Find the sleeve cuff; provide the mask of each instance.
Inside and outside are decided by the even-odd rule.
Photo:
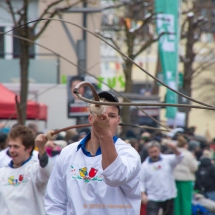
[[[39,162],[41,167],[43,168],[46,167],[47,163],[48,165],[48,156],[46,152],[40,157],[38,153],[38,156]]]
[[[145,192],[145,187],[141,185],[140,186],[141,193],[142,192],[146,193]]]
[[[103,169],[102,175],[107,177],[114,173],[122,164],[121,158],[118,156],[117,157],[114,161],[114,162],[109,165],[104,171]]]

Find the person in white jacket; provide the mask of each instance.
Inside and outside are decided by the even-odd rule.
[[[141,167],[140,186],[141,186],[142,202],[146,205],[147,215],[157,215],[159,210],[162,209],[165,215],[174,215],[174,199],[176,196],[176,188],[174,178],[173,171],[177,164],[180,163],[183,158],[182,154],[177,148],[174,144],[170,143],[167,144],[172,150],[174,154],[172,155],[167,155],[161,154],[160,149],[160,143],[154,141],[149,142],[147,147],[148,149],[149,156],[144,162]]]
[[[194,155],[189,151],[188,150],[188,144],[186,140],[183,136],[178,136],[177,141],[178,150],[183,153],[184,158],[183,159],[181,163],[177,165],[174,171],[174,175],[176,182],[177,192],[177,196],[175,200],[175,215],[181,215],[181,214],[185,215],[189,215],[191,214],[192,196],[193,187],[195,179],[195,171],[196,173],[198,167],[198,163]]]
[[[52,170],[52,165],[49,161],[45,149],[46,137],[41,134],[36,137],[36,141],[31,129],[21,125],[17,125],[13,127],[9,134],[9,139],[8,143],[10,155],[12,159],[8,166],[0,168],[0,214],[5,215],[14,215],[18,214],[35,215],[44,215],[45,211],[43,198],[44,196],[47,183]],[[39,152],[39,161],[33,160],[32,155],[35,143],[35,141]]]
[[[8,165],[11,161],[12,160],[10,155],[9,152],[9,147],[6,148],[0,152],[0,168],[7,166],[8,166]],[[38,161],[38,151],[34,150],[32,154],[32,155],[31,159],[37,161]]]
[[[45,202],[46,214],[51,215],[80,215],[84,214],[91,215],[118,215],[139,215],[141,202],[139,182],[140,164],[140,157],[136,151],[131,146],[115,136],[117,127],[120,120],[119,111],[119,107],[113,106],[106,106],[103,114],[99,115],[90,114],[89,121],[92,125],[92,129],[90,133],[81,140],[64,148],[61,153],[49,180],[45,197]],[[118,98],[106,91],[98,94],[100,98],[113,102],[118,102]]]

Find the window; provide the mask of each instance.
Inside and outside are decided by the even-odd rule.
[[[13,37],[13,58],[19,58],[21,53],[20,43],[20,39]],[[32,44],[29,49],[29,56],[30,58],[34,58],[35,56],[35,48],[34,44]],[[13,32],[14,35],[18,35],[17,31],[15,29]],[[33,30],[32,33],[33,34],[34,34]]]
[[[5,39],[4,35],[0,34],[0,58],[4,58],[5,53],[4,49],[5,47],[4,43],[5,45]],[[0,27],[0,32],[4,32],[4,27]]]

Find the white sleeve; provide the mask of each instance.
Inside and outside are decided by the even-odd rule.
[[[67,213],[67,193],[65,187],[66,182],[64,180],[66,179],[63,176],[62,170],[60,162],[60,156],[55,166],[50,178],[48,182],[46,193],[44,198],[46,214],[49,215],[66,215]]]
[[[146,181],[146,175],[147,171],[145,167],[146,167],[144,163],[141,165],[140,178],[140,189],[142,194],[142,192],[146,193],[146,183],[145,185]]]
[[[166,155],[166,158],[170,164],[173,169],[178,165],[176,164],[179,164],[182,160],[184,156],[183,157],[183,153],[180,153],[180,155],[174,155],[176,154],[172,155]]]
[[[40,186],[41,185],[45,185],[47,184],[53,168],[53,166],[49,159],[47,164],[43,169],[40,165],[39,162],[35,162],[33,167],[32,169],[32,173],[33,177],[32,177],[36,184]]]
[[[141,163],[140,161],[140,157],[136,151],[132,148],[128,148],[129,152],[124,151],[120,154],[119,152],[118,155],[114,162],[105,169],[102,173],[104,180],[106,184],[112,187],[118,187],[118,186],[128,195],[133,195],[140,194],[139,183],[140,167]]]

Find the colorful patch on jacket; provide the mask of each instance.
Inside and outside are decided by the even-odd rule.
[[[29,175],[27,174],[21,174],[17,177],[13,176],[15,175],[10,176],[7,178],[2,177],[2,179],[1,180],[4,186],[19,186],[21,184],[25,183],[29,181]]]
[[[87,168],[87,167],[80,168],[77,172],[77,169],[74,168],[74,166],[71,166],[71,170],[72,176],[73,179],[82,180],[87,183],[91,181],[103,181],[103,179],[101,175],[100,176],[96,176],[96,175],[98,171],[98,170],[92,167],[92,169],[91,167],[89,172]]]
[[[153,170],[158,170],[162,169],[162,166],[160,165],[156,165],[158,166],[153,166]]]

